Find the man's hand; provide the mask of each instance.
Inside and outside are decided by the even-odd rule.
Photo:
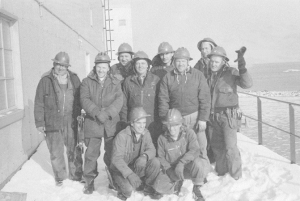
[[[130,183],[135,189],[139,187],[142,183],[141,179],[134,173],[130,174],[127,178],[128,179]]]
[[[39,132],[39,134],[44,134],[44,136],[46,136],[45,129],[45,127],[38,127],[37,129]]]
[[[104,111],[99,112],[96,116],[96,117],[100,123],[105,123],[109,118],[108,114]]]
[[[197,127],[195,128],[199,129],[200,132],[205,131],[206,127],[206,121],[203,121],[199,120],[198,123]]]
[[[177,177],[181,180],[184,180],[184,172],[183,174],[184,168],[184,164],[180,162],[176,165],[175,169],[175,173]]]
[[[243,60],[245,52],[246,52],[247,48],[243,46],[244,47],[242,47],[238,50],[235,51],[238,55],[237,59],[233,62],[237,62]]]

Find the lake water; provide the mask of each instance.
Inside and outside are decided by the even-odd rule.
[[[267,123],[280,128],[284,130],[289,131],[289,108],[288,104],[277,102],[271,100],[261,99],[262,103],[262,120]],[[277,153],[289,159],[290,159],[290,136],[289,134],[263,124],[263,145],[267,147]],[[240,106],[244,113],[244,114],[248,115],[257,119],[257,98],[252,96],[248,96],[240,95]],[[253,119],[246,118],[247,126],[242,125],[240,132],[252,139],[258,141],[258,130],[257,121],[251,120]],[[300,165],[300,106],[295,106],[295,122],[296,134],[299,138],[296,137],[296,163]],[[272,97],[270,98],[287,101],[300,104],[300,97]],[[243,123],[246,121],[243,119]]]

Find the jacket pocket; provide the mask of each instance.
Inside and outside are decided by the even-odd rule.
[[[219,88],[219,92],[224,93],[232,93],[233,91],[233,89],[229,86],[225,86],[227,87],[223,87]]]

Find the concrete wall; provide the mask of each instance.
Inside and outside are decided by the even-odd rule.
[[[43,136],[39,135],[35,127],[33,111],[35,93],[37,85],[43,73],[51,69],[52,65],[52,60],[59,51],[64,51],[69,54],[71,66],[70,70],[77,73],[81,80],[85,77],[92,67],[95,56],[100,51],[104,51],[103,30],[103,14],[101,1],[95,0],[70,0],[66,1],[54,0],[43,0],[43,5],[53,13],[51,13],[43,8],[34,0],[20,0],[16,1],[6,0],[0,0],[1,12],[10,14],[17,18],[14,24],[14,39],[15,46],[13,59],[16,84],[16,95],[17,107],[13,110],[0,113],[0,189],[10,175],[20,167],[36,149],[39,144],[43,139]],[[58,16],[62,21],[56,18],[54,15]]]

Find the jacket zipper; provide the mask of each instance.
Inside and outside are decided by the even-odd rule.
[[[64,117],[64,113],[65,101],[65,91],[64,93],[64,98],[62,111],[63,110],[62,112]]]
[[[141,104],[143,107],[143,90],[141,90]]]

